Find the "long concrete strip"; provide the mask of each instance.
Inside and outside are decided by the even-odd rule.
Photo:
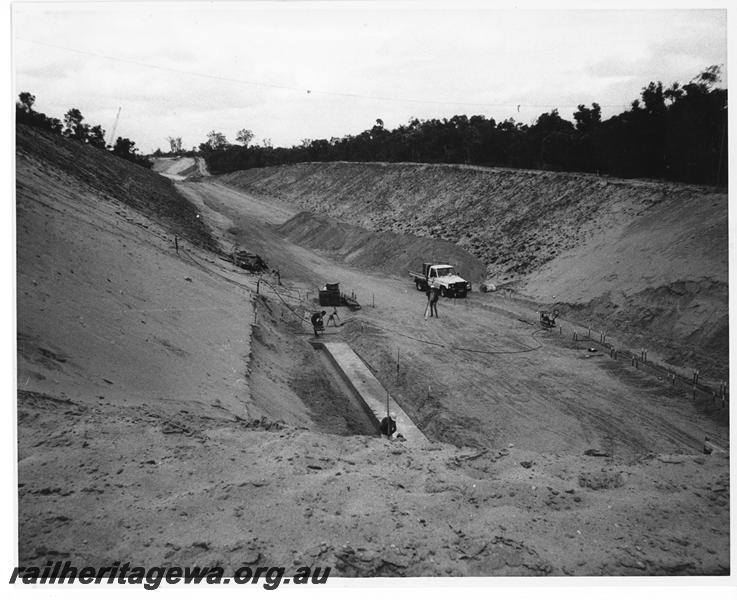
[[[345,380],[363,402],[375,419],[377,427],[380,422],[387,414],[387,392],[349,345],[343,342],[321,342],[320,344]],[[389,411],[395,413],[396,417],[397,433],[401,433],[409,445],[419,445],[429,442],[425,436],[393,398],[388,397]]]

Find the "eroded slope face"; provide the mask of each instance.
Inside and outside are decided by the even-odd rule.
[[[389,230],[446,239],[470,251],[489,266],[490,272],[506,273],[512,276],[527,274],[569,249],[577,247],[606,229],[629,223],[649,209],[668,201],[684,202],[695,215],[710,214],[723,218],[726,213],[726,194],[696,187],[636,181],[611,180],[590,175],[443,165],[357,163],[305,163],[243,171],[220,176],[218,180],[252,191],[286,200],[319,214],[331,216],[376,231]]]

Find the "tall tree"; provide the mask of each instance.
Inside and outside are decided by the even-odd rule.
[[[207,143],[212,150],[216,150],[225,148],[229,145],[227,141],[226,136],[220,132],[212,130],[207,135],[208,140]]]
[[[135,147],[135,142],[127,138],[118,137],[113,148],[112,153],[123,158],[128,158],[133,155],[136,154],[137,150]]]
[[[171,153],[176,154],[181,153],[182,149],[182,141],[181,137],[169,137],[168,140],[170,144]]]
[[[35,96],[28,92],[21,92],[19,95],[19,100],[15,105],[25,113],[30,113],[34,112],[32,107],[36,100]]]
[[[99,124],[90,128],[87,140],[92,145],[104,149],[106,148],[105,136],[105,132]]]
[[[63,133],[65,136],[84,141],[87,137],[89,129],[87,125],[83,123],[84,118],[79,110],[75,108],[71,108],[64,116],[64,128]]]
[[[576,130],[581,133],[590,133],[598,127],[601,123],[601,108],[599,104],[594,102],[589,110],[589,108],[582,104],[578,105],[578,110],[573,114],[575,122]]]
[[[236,141],[240,142],[244,147],[247,147],[254,137],[253,131],[244,128],[244,129],[239,130],[236,136]]]

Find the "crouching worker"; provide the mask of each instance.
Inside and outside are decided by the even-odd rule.
[[[396,423],[396,414],[392,412],[389,416],[385,416],[381,421],[380,426],[380,432],[384,435],[391,439],[393,435],[397,430]]]
[[[319,331],[324,329],[323,318],[327,311],[322,311],[313,313],[311,317],[311,322],[313,326],[314,334],[317,338],[319,335]]]

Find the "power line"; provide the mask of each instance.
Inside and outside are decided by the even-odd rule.
[[[512,108],[519,112],[520,108],[576,108],[580,105],[570,105],[553,103],[541,104],[510,102],[503,103],[483,102],[469,102],[446,100],[423,99],[361,94],[349,92],[314,89],[310,88],[306,89],[295,86],[229,77],[169,67],[77,49],[50,43],[19,37],[15,39],[38,45],[79,54],[132,65],[147,68],[207,79],[239,84],[290,91],[312,95],[316,94],[328,96],[381,101],[385,102],[408,103],[434,105],[449,105],[475,107]],[[626,108],[629,104],[598,104],[602,107],[613,108]]]

